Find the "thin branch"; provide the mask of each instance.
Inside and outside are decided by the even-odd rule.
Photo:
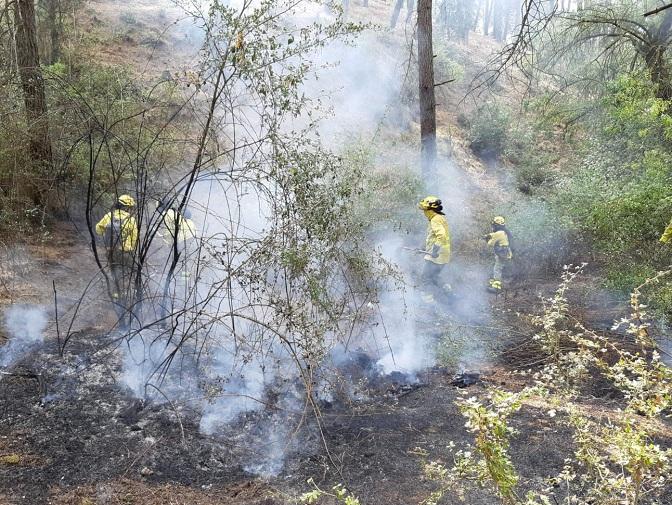
[[[668,4],[664,5],[648,12],[644,13],[644,17],[652,16],[670,8],[672,8],[672,2]]]

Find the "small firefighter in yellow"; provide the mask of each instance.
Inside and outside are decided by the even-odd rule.
[[[451,289],[449,284],[442,284],[441,275],[445,266],[450,262],[451,254],[450,232],[448,224],[444,214],[441,200],[434,196],[428,196],[417,204],[428,219],[428,226],[425,247],[424,265],[422,275],[422,279],[426,302],[434,302],[437,298],[444,299],[449,294]]]
[[[162,226],[159,230],[159,234],[170,249],[170,255],[176,254],[178,259],[182,259],[182,277],[189,277],[189,273],[186,268],[187,264],[189,244],[196,239],[196,228],[194,223],[191,218],[191,213],[189,209],[185,208],[180,212],[162,200],[158,202],[157,210],[162,216]]]
[[[489,281],[488,291],[495,293],[501,292],[502,288],[502,278],[504,269],[509,265],[513,257],[511,242],[511,234],[507,228],[505,219],[501,216],[495,216],[491,224],[492,232],[485,235],[483,239],[487,240],[487,245],[493,248],[495,258],[492,276]]]
[[[672,238],[672,220],[668,225],[659,239],[661,243],[667,244]]]
[[[138,229],[137,222],[133,214],[136,206],[135,198],[123,193],[118,199],[111,210],[97,223],[95,228],[96,232],[102,239],[106,249],[108,263],[112,279],[111,294],[114,300],[121,305],[120,310],[127,310],[130,290],[130,283],[133,269],[135,253],[138,237]]]
[[[174,245],[175,241],[175,237],[177,237],[178,250],[182,250],[185,244],[190,240],[196,238],[196,232],[194,223],[191,218],[191,212],[185,208],[181,213],[162,201],[157,204],[157,209],[163,216],[163,226],[164,230],[160,230],[159,234],[167,244]]]

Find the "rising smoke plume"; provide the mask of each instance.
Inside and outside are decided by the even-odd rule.
[[[27,355],[44,340],[44,333],[46,329],[48,321],[46,313],[43,307],[30,305],[13,305],[7,309],[4,315],[4,327],[9,338],[8,342],[0,349],[0,367],[7,368],[11,367],[23,357]]]

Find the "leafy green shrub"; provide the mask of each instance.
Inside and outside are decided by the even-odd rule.
[[[584,141],[579,153],[581,160],[572,173],[557,184],[558,193],[554,201],[555,210],[567,217],[568,223],[595,252],[602,255],[606,269],[606,287],[626,293],[653,273],[669,263],[669,256],[657,241],[672,216],[672,181],[669,170],[672,160],[672,148],[668,140],[672,138],[672,117],[668,113],[669,103],[657,98],[650,82],[639,74],[627,74],[609,84],[606,95],[590,122],[591,136]],[[671,293],[657,286],[651,293],[651,303],[659,311],[672,315]]]
[[[649,323],[641,297],[643,289],[659,285],[672,271],[660,272],[634,289],[630,296],[631,314],[619,321],[615,328],[622,327],[640,349],[631,351],[621,347],[622,343],[587,328],[570,316],[567,291],[583,268],[565,267],[560,287],[550,299],[543,299],[544,312],[532,318],[539,331],[534,337],[546,359],[543,368],[533,375],[535,387],[528,386],[516,393],[490,388],[484,398],[459,399],[455,402],[466,419],[465,428],[473,435],[473,442],[465,449],[453,450],[457,446],[451,441],[448,446],[452,453],[452,465],[429,459],[430,453],[422,448],[414,451],[422,460],[425,477],[435,485],[435,490],[421,503],[430,505],[449,502],[444,499],[454,492],[463,502],[469,486],[475,483],[490,490],[501,505],[566,505],[595,503],[640,505],[661,503],[660,499],[668,494],[671,485],[672,449],[661,447],[654,438],[657,429],[643,418],[659,423],[672,404],[671,369],[662,361],[649,332]],[[509,421],[530,398],[552,426],[571,430],[573,443],[559,449],[566,455],[562,471],[543,479],[530,479],[520,475],[515,460],[509,452],[510,440],[517,433]],[[609,416],[597,415],[580,402],[582,387],[595,379],[593,373],[599,373],[622,393],[619,406]]]
[[[616,260],[609,262],[605,270],[605,286],[610,289],[620,293],[626,293],[656,275],[657,271],[651,264],[651,260],[646,258],[639,261],[620,262]],[[665,317],[669,318],[672,314],[672,284],[668,282],[663,282],[650,287],[647,293],[652,312],[661,317]]]
[[[474,153],[485,159],[496,159],[503,155],[507,146],[509,126],[511,118],[509,111],[502,106],[494,102],[491,102],[479,107],[475,112],[470,122],[470,128],[468,134],[468,138],[470,146]]]
[[[655,275],[655,270],[649,265],[641,263],[629,263],[617,262],[606,269],[605,281],[605,286],[610,289],[620,292],[627,292],[647,279]]]
[[[672,162],[672,151],[667,140],[672,134],[669,117],[666,112],[668,105],[655,98],[652,88],[635,76],[625,76],[612,83],[609,89],[610,93],[604,100],[605,109],[596,127],[597,134],[585,144],[583,161],[561,192],[561,201],[567,214],[573,217],[580,228],[595,239],[597,247],[602,251],[629,255],[642,251],[642,243],[656,241],[672,214],[672,181],[669,176],[669,167]]]

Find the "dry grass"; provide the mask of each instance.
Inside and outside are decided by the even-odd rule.
[[[284,503],[273,498],[277,493],[265,484],[257,482],[246,482],[224,488],[217,488],[201,489],[173,484],[166,484],[156,485],[141,481],[125,479],[121,479],[103,483],[78,487],[71,489],[51,488],[50,503],[54,505],[236,505],[240,504],[259,505],[270,505]]]

